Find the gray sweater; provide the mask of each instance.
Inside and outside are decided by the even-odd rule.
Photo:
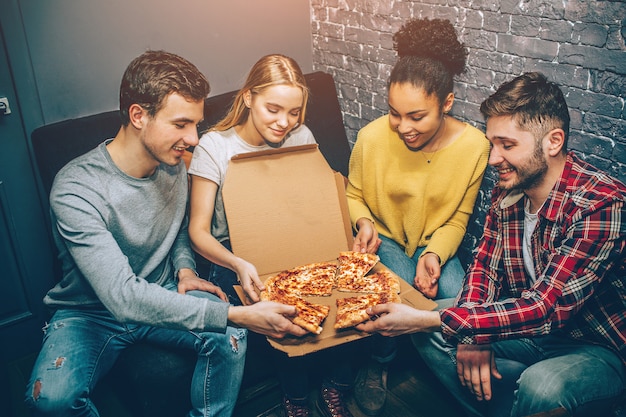
[[[114,164],[106,148],[107,140],[93,150],[71,161],[56,176],[50,195],[53,236],[58,249],[63,271],[63,279],[43,299],[50,308],[106,309],[121,323],[135,323],[187,330],[224,332],[227,324],[228,304],[176,293],[162,287],[168,284],[175,284],[177,273],[181,268],[196,268],[189,242],[186,211],[188,187],[186,170],[183,162],[173,168],[162,163],[150,178],[135,178],[127,175]]]

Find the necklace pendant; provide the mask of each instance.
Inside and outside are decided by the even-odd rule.
[[[428,158],[427,163],[430,164],[431,162],[430,158],[429,160]]]

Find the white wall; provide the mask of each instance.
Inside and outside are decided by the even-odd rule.
[[[60,120],[118,108],[118,92],[120,79],[125,68],[132,59],[147,49],[164,49],[181,55],[193,62],[208,78],[214,95],[238,88],[250,67],[262,55],[277,52],[292,56],[298,61],[305,73],[312,71],[312,56],[309,1],[305,0],[100,0],[3,0],[0,4],[0,15],[7,6],[21,20],[21,24],[0,22],[14,31],[21,26],[23,30],[22,38],[30,63],[16,62],[23,68],[27,68],[32,74],[22,74],[19,70],[13,73],[17,86],[28,84],[19,82],[19,76],[31,77],[36,93],[23,95],[35,97],[41,110],[41,121],[46,124]],[[21,38],[3,29],[8,42]]]

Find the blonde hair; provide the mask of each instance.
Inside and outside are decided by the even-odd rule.
[[[277,85],[288,85],[301,88],[303,95],[303,101],[297,124],[303,124],[305,117],[305,112],[308,99],[308,90],[304,76],[298,64],[292,58],[279,54],[271,54],[263,57],[257,61],[251,69],[243,86],[238,92],[235,97],[233,103],[225,117],[214,125],[210,130],[223,131],[235,126],[242,124],[247,120],[249,113],[249,109],[245,104],[244,99],[244,95],[248,90],[252,94],[257,94],[262,92],[266,88]]]

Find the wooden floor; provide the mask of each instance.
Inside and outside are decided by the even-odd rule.
[[[463,415],[458,406],[423,362],[417,353],[409,348],[404,348],[389,368],[388,379],[388,394],[386,404],[380,417],[462,417]],[[256,392],[243,392],[233,417],[282,417],[281,410],[281,393],[277,380],[269,380],[262,386],[256,386]],[[351,396],[348,400],[348,406],[354,417],[367,417],[360,409]],[[315,401],[318,395],[317,389],[313,389],[309,397],[312,412],[311,417],[324,417],[315,409]]]

